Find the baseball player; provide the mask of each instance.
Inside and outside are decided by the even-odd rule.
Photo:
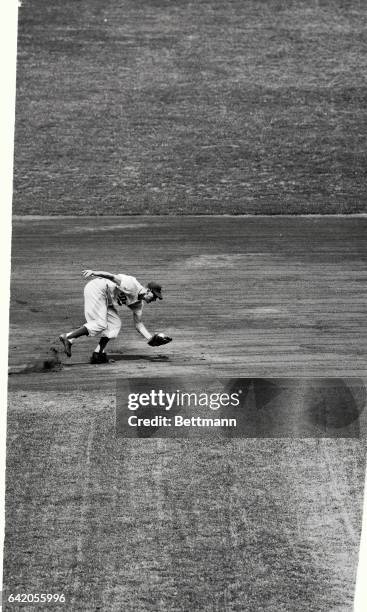
[[[132,312],[135,327],[139,334],[147,340],[150,346],[159,346],[170,342],[171,338],[161,333],[151,334],[142,322],[143,303],[152,303],[158,299],[162,300],[162,287],[156,282],[149,282],[146,288],[133,276],[122,274],[113,274],[103,271],[83,270],[83,278],[90,279],[84,289],[84,309],[86,322],[80,327],[68,333],[61,334],[59,338],[63,345],[66,356],[71,357],[72,345],[77,338],[84,336],[100,336],[99,342],[91,358],[91,363],[108,363],[108,358],[105,349],[110,339],[118,337],[121,326],[121,322],[118,312],[118,306],[126,305]]]

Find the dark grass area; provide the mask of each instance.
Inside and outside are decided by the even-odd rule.
[[[345,213],[366,211],[365,150],[367,87],[365,78],[367,55],[367,10],[361,0],[268,1],[254,0],[205,0],[193,3],[185,0],[112,0],[106,4],[96,0],[68,0],[51,3],[47,0],[25,0],[20,10],[15,158],[14,212],[21,214],[78,214]]]
[[[245,440],[212,442],[167,440],[123,440],[114,438],[114,393],[69,392],[11,392],[8,419],[7,498],[4,591],[4,610],[16,609],[5,601],[10,592],[63,592],[66,598],[64,606],[51,606],[56,610],[155,612],[240,612],[245,611],[290,612],[351,611],[358,552],[365,464],[365,443],[357,440]]]

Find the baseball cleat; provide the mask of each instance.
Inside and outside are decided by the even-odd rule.
[[[68,339],[66,334],[63,334],[59,336],[59,340],[62,342],[64,347],[64,351],[68,357],[71,357],[72,354],[71,351],[72,344]]]
[[[106,353],[93,352],[92,356],[90,359],[90,363],[93,364],[97,364],[108,363],[109,361],[108,357]]]

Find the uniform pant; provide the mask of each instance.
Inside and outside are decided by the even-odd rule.
[[[110,292],[115,286],[112,282],[105,279],[97,278],[87,283],[84,289],[84,309],[86,321],[85,326],[88,330],[89,336],[96,336],[101,335],[102,337],[113,338],[118,336],[121,326],[121,320],[115,308],[111,305],[109,296]]]

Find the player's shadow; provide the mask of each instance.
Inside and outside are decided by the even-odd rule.
[[[167,355],[159,355],[132,354],[108,353],[109,357],[115,361],[138,361],[161,362],[166,362],[171,361]]]

